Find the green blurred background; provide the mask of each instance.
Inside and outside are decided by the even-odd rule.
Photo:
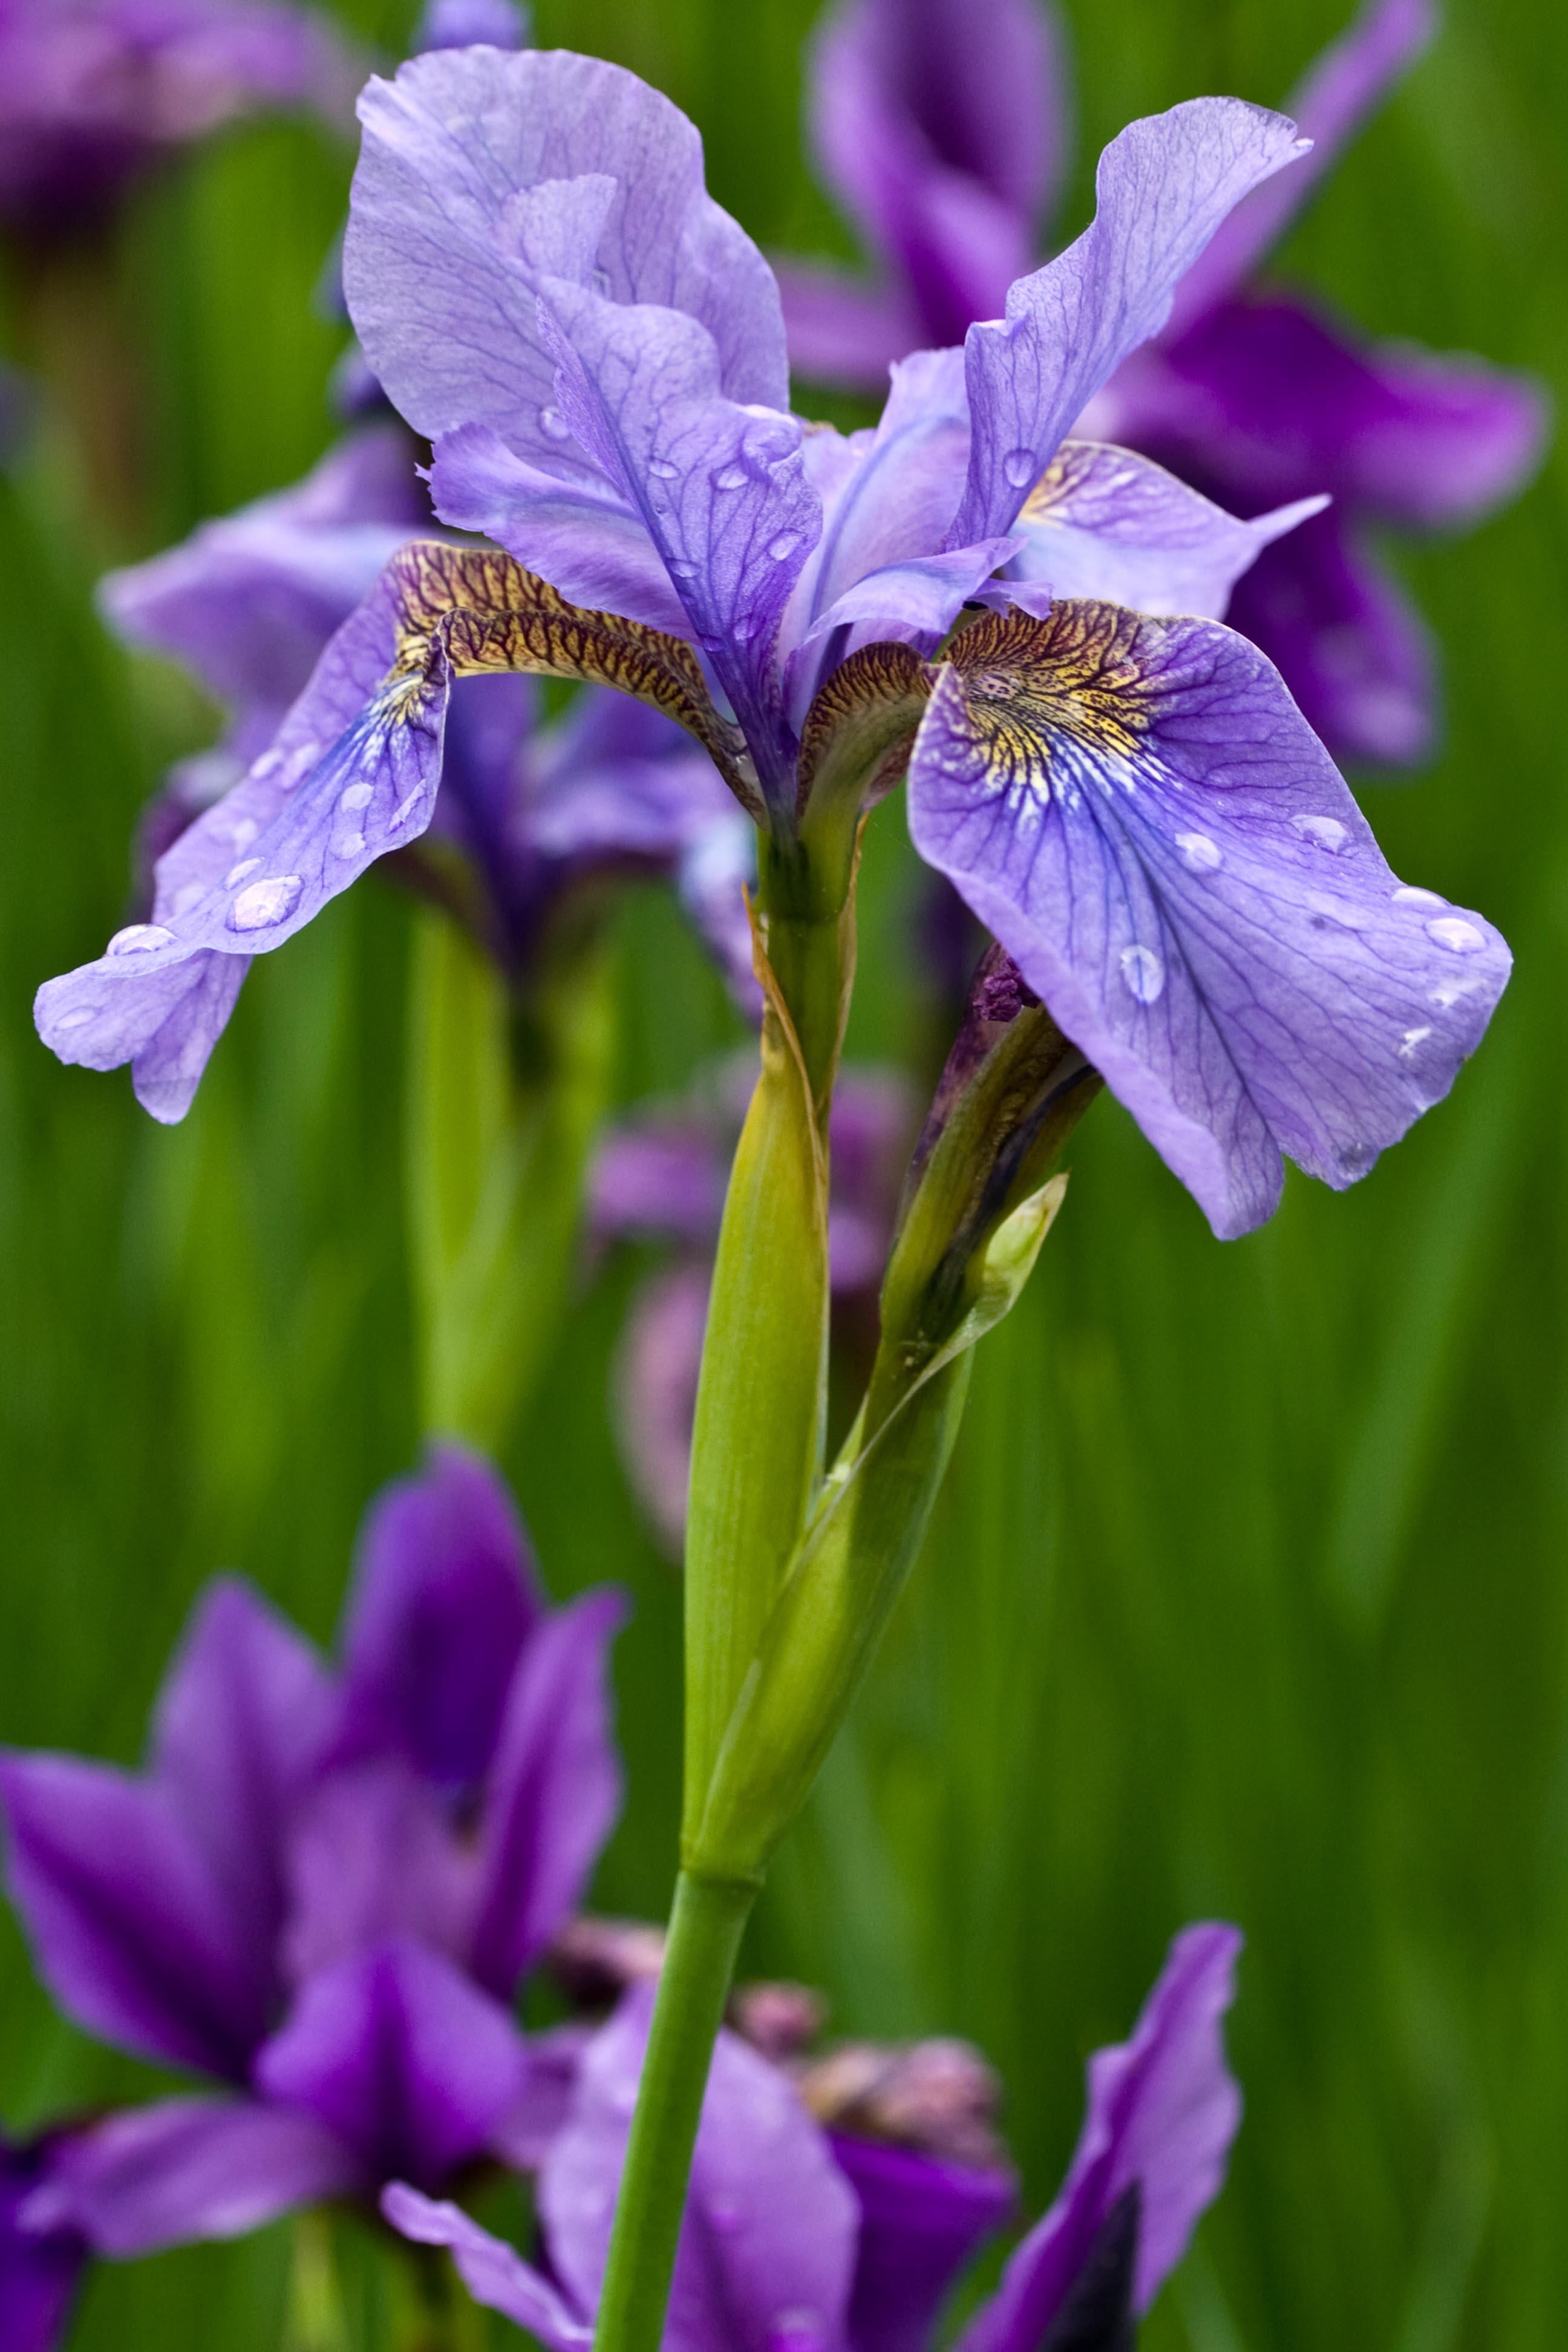
[[[824,1983],[840,2032],[967,2033],[998,2063],[1032,2199],[1047,2197],[1078,2127],[1083,2053],[1124,2031],[1173,1928],[1194,1915],[1234,1917],[1249,1937],[1233,2039],[1248,2108],[1228,2191],[1145,2331],[1146,2352],[1532,2352],[1568,2335],[1568,1387],[1563,1343],[1563,1023],[1568,871],[1562,719],[1568,613],[1561,461],[1511,515],[1404,565],[1447,650],[1447,749],[1415,785],[1364,793],[1394,866],[1498,920],[1519,966],[1483,1053],[1447,1102],[1347,1197],[1295,1180],[1268,1229],[1223,1248],[1115,1104],[1100,1104],[1075,1140],[1070,1202],[1022,1308],[982,1349],[968,1423],[927,1554],[865,1698],[761,1908],[748,1963]],[[218,1564],[240,1566],[325,1638],[364,1500],[416,1447],[399,1146],[410,909],[392,890],[364,887],[255,972],[191,1118],[164,1132],[134,1109],[127,1080],[60,1069],[34,1040],[27,1007],[37,981],[96,951],[124,905],[129,829],[163,761],[210,732],[211,714],[104,640],[89,601],[104,543],[58,418],[0,495],[5,852],[0,863],[0,1737],[132,1759],[162,1664],[195,1587]],[[137,202],[94,320],[58,357],[142,421],[150,497],[116,552],[143,551],[301,472],[331,436],[323,386],[341,339],[310,307],[353,161],[308,130],[271,124],[234,133]],[[1365,325],[1568,376],[1568,14],[1542,0],[1454,0],[1442,41],[1336,173],[1281,263]],[[606,1374],[637,1263],[620,1256],[595,1279],[505,1458],[556,1590],[622,1578],[638,1602],[618,1663],[632,1799],[595,1890],[603,1906],[653,1914],[669,1888],[677,1790],[679,1594],[612,1467]],[[800,50],[811,0],[538,0],[536,37],[620,58],[668,89],[705,131],[711,186],[765,244],[847,250],[800,156]],[[1071,15],[1083,123],[1072,221],[1085,218],[1093,153],[1126,118],[1212,89],[1274,101],[1342,18],[1341,0],[1077,0]],[[289,2256],[282,2232],[95,2275],[73,2341],[87,2352],[278,2346]],[[669,905],[646,892],[620,925],[624,1098],[677,1086],[734,1027]],[[917,879],[896,804],[873,828],[852,1051],[919,1064],[932,1045],[918,964]],[[54,2019],[9,1919],[0,1920],[0,2112],[12,2128],[150,2080]],[[405,7],[363,0],[353,21],[384,58],[405,44]]]

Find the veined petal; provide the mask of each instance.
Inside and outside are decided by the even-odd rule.
[[[1010,289],[1005,320],[971,326],[965,341],[966,371],[973,433],[967,486],[948,543],[962,546],[1007,530],[1078,414],[1128,352],[1157,332],[1167,318],[1175,287],[1237,201],[1302,152],[1295,126],[1286,118],[1231,99],[1199,99],[1127,126],[1101,154],[1097,173],[1098,213],[1088,229],[1066,252]]]
[[[181,2098],[116,2115],[62,2143],[31,2214],[78,2228],[97,2253],[126,2259],[195,2242],[228,2239],[247,2233],[285,2212],[348,2192],[361,2184],[361,2169],[349,2147],[310,2117],[250,2101]]]
[[[342,1636],[343,1701],[338,1744],[343,1754],[400,1754],[440,1789],[455,1793],[478,1787],[491,1763],[516,1662],[544,1615],[544,1603],[531,1550],[510,1494],[487,1462],[444,1444],[417,1475],[393,1483],[373,1503],[361,1535]]]
[[[557,356],[556,403],[577,441],[640,516],[690,621],[695,640],[710,662],[773,795],[787,790],[792,746],[781,729],[773,648],[792,587],[821,530],[821,509],[800,457],[802,427],[784,412],[739,404],[722,392],[718,348],[707,328],[678,310],[648,305],[624,306],[559,278],[542,285],[539,320]]]
[[[829,2352],[841,2342],[849,2293],[856,2229],[855,2200],[821,2133],[785,2077],[729,2032],[721,2032],[709,2075],[664,2341],[666,2352],[778,2352],[781,2342],[806,2352]],[[603,2280],[614,2207],[647,2041],[654,1989],[646,1985],[629,1991],[584,2058],[572,2118],[553,2145],[539,2179],[538,2198],[554,2271],[579,2309],[595,2309]]]
[[[852,2352],[925,2352],[949,2291],[978,2248],[1006,2225],[1016,2206],[1016,2183],[1009,2171],[959,2163],[837,2131],[830,2136],[834,2158],[855,2190],[860,2219],[848,2334]]]
[[[740,796],[750,790],[689,647],[619,617],[582,612],[506,558],[425,541],[405,546],[365,602],[333,638],[275,742],[237,786],[184,832],[160,861],[153,921],[121,931],[102,958],[40,988],[34,1009],[40,1035],[63,1060],[107,1069],[151,1055],[162,1089],[143,1097],[157,1117],[182,1117],[238,985],[213,973],[214,959],[237,959],[280,945],[380,856],[413,842],[429,824],[440,776],[444,721],[452,677],[517,670],[608,683],[662,708],[701,740]]]
[[[278,1950],[286,1899],[285,1849],[292,1817],[326,1746],[333,1696],[327,1675],[310,1645],[239,1578],[216,1579],[203,1597],[163,1685],[154,1718],[152,1777],[194,1842],[230,1915],[232,1948],[249,1964],[258,2017],[266,2017],[279,1990]]]
[[[358,1954],[306,1982],[286,2022],[257,2055],[254,2080],[268,2099],[311,2118],[353,2150],[368,2182],[403,2176],[434,2188],[484,2148],[497,2125],[518,2103],[528,2074],[528,2050],[510,2014],[437,1952],[402,1937]]]
[[[694,129],[669,101],[619,67],[567,53],[444,52],[405,64],[393,82],[372,80],[359,104],[365,134],[345,244],[344,283],[355,326],[374,371],[407,420],[432,439],[468,424],[490,425],[518,455],[568,478],[590,470],[559,422],[553,383],[556,362],[541,337],[536,301],[542,263],[524,198],[538,187],[595,176],[614,183],[594,248],[583,270],[616,304],[657,304],[687,313],[712,336],[722,392],[733,401],[787,406],[787,364],[776,288],[760,252],[703,189],[701,144]]]
[[[236,1944],[233,1917],[198,1848],[163,1790],[109,1768],[62,1755],[0,1756],[0,1799],[8,1832],[8,1890],[26,1929],[39,1972],[62,2010],[89,2031],[138,2055],[239,2080],[267,2024],[250,1955]]]
[[[1173,302],[1169,334],[1173,337],[1238,285],[1274,244],[1365,119],[1430,40],[1436,20],[1432,0],[1368,0],[1352,25],[1319,57],[1284,106],[1311,145],[1310,154],[1296,170],[1251,194],[1238,206],[1187,275]]]
[[[1100,598],[1154,614],[1187,614],[1223,618],[1233,586],[1266,547],[1324,508],[1326,498],[1303,499],[1248,522],[1236,518],[1152,462],[1126,450],[1089,442],[1067,441],[1025,503],[1014,529],[1023,546],[1007,568],[1007,579],[1040,583],[1056,597]]]
[[[1262,654],[1216,623],[1145,618],[1108,604],[1067,603],[1044,621],[987,618],[963,633],[940,674],[910,762],[910,818],[917,849],[952,881],[1227,1239],[1265,1220],[1280,1194],[1282,1150],[1337,1189],[1350,1184],[1443,1093],[1481,1035],[1510,968],[1507,946],[1483,919],[1397,883],[1339,775]]]
[[[488,2233],[456,2204],[432,2200],[400,2180],[384,2190],[380,2207],[388,2222],[414,2243],[449,2248],[463,2283],[477,2302],[507,2316],[540,2339],[552,2352],[585,2352],[592,2341],[593,2326],[571,2308],[557,2289],[510,2246]]]
[[[1113,2216],[1136,2214],[1136,2253],[1131,2268],[1131,2311],[1141,2317],[1184,2251],[1196,2221],[1219,2190],[1241,2111],[1240,2095],[1226,2063],[1220,2022],[1233,1998],[1235,1964],[1242,1938],[1233,1927],[1204,1924],[1179,1934],[1128,2043],[1097,2052],[1089,2063],[1089,2110],[1073,2162],[1056,2203],[1012,2256],[999,2291],[961,2338],[961,2352],[1037,2352],[1059,2340],[1049,2334]]]
[[[476,1979],[504,1999],[579,1902],[601,1847],[620,1809],[621,1775],[610,1729],[606,1649],[626,1614],[624,1598],[615,1591],[591,1592],[547,1618],[524,1652],[509,1695],[481,1820],[479,1874],[471,1966]]]

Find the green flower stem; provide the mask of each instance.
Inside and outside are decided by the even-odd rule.
[[[743,1929],[757,1892],[756,1881],[729,1882],[702,1878],[683,1870],[678,1882],[668,1943],[615,2221],[595,2339],[595,2352],[658,2352],[709,2070]]]

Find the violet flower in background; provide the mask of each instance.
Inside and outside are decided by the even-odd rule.
[[[1545,404],[1538,385],[1479,361],[1366,341],[1307,299],[1257,290],[1255,273],[1350,137],[1431,36],[1429,0],[1372,0],[1348,33],[1321,56],[1285,107],[1315,142],[1310,158],[1244,201],[1183,281],[1166,325],[1093,398],[1078,429],[1142,451],[1242,518],[1322,491],[1333,505],[1266,549],[1235,585],[1226,618],[1277,663],[1300,708],[1336,758],[1401,766],[1431,751],[1437,699],[1433,651],[1423,622],[1373,551],[1379,530],[1415,533],[1474,523],[1516,493],[1536,465],[1544,436]],[[879,265],[874,281],[821,266],[780,269],[793,362],[808,378],[879,392],[889,365],[914,349],[957,341],[971,322],[997,314],[1008,284],[1026,268],[1061,188],[1067,105],[1062,26],[1046,0],[846,0],[825,17],[811,52],[811,130],[820,170]]]
[[[350,120],[359,73],[328,19],[282,0],[7,0],[0,14],[0,224],[34,242],[95,226],[111,212],[132,185],[166,159],[234,120],[262,111],[307,110],[342,129]]]
[[[176,1115],[223,1026],[246,957],[280,945],[374,859],[419,837],[433,817],[454,668],[522,666],[616,679],[681,719],[710,752],[741,803],[788,855],[813,824],[816,767],[841,710],[890,699],[908,726],[910,831],[1228,1238],[1270,1215],[1283,1187],[1282,1153],[1342,1189],[1447,1090],[1507,982],[1508,949],[1488,924],[1392,875],[1344,783],[1263,654],[1210,619],[1262,547],[1305,519],[1314,501],[1241,522],[1135,454],[1063,440],[1093,395],[1165,324],[1180,283],[1234,206],[1303,152],[1294,123],[1238,100],[1201,99],[1128,127],[1100,159],[1096,220],[1068,252],[1010,287],[1004,316],[899,366],[879,426],[848,437],[792,418],[779,292],[762,254],[704,193],[698,137],[670,104],[618,67],[566,54],[477,49],[427,54],[362,97],[366,132],[345,247],[345,286],[366,358],[403,417],[434,443],[433,500],[448,524],[489,534],[515,562],[427,544],[403,551],[332,642],[270,749],[163,859],[153,923],[38,992],[39,1033],[63,1058],[105,1068],[132,1061],[144,1097]],[[858,810],[890,780],[886,759],[850,788]],[[949,636],[977,599],[994,610]]]
[[[745,1003],[754,992],[742,887],[755,865],[749,828],[707,759],[672,721],[603,690],[584,689],[561,721],[543,726],[533,680],[517,677],[463,681],[455,699],[430,833],[400,864],[404,877],[444,903],[470,929],[514,983],[523,982],[547,947],[552,923],[570,900],[617,874],[667,875]],[[179,660],[231,714],[220,745],[177,764],[144,817],[139,858],[144,921],[120,932],[118,952],[133,951],[185,901],[187,856],[175,848],[199,816],[231,792],[272,741],[334,633],[363,601],[394,551],[433,526],[404,428],[389,421],[353,428],[300,484],[200,527],[184,544],[103,580],[99,596],[106,619],[127,644]],[[182,1118],[201,1069],[178,1055],[140,1071],[139,1097],[157,1118]],[[231,887],[256,871],[254,821],[238,816],[226,833]],[[247,963],[233,958],[209,1009],[222,1029]]]
[[[50,2146],[47,2138],[29,2144],[7,2143],[0,2137],[0,2341],[8,2352],[51,2352],[64,2338],[87,2252],[81,2239],[68,2228],[41,2231],[23,2226],[21,2211],[44,2180]]]
[[[784,2077],[730,2033],[721,2035],[708,2087],[666,2333],[666,2351],[930,2352],[943,2304],[970,2258],[1010,2220],[1016,2191],[1010,2168],[991,2154],[967,2161],[944,2147],[941,2128],[894,2141],[818,2126]],[[1012,2254],[1000,2286],[958,2339],[963,2352],[1121,2352],[1221,2186],[1241,2107],[1220,2038],[1241,1938],[1228,1927],[1199,1925],[1179,1935],[1129,2041],[1090,2058],[1086,2123],[1058,2199]],[[382,2200],[389,2220],[419,2242],[448,2245],[472,2295],[531,2330],[552,2352],[576,2352],[589,2344],[651,2005],[647,1989],[633,1990],[585,2055],[569,2115],[539,2174],[537,2203],[547,2247],[547,2273],[479,2229],[458,2209],[396,2186]]]
[[[46,1985],[74,2021],[120,2048],[223,2086],[113,2115],[53,2143],[18,2219],[25,2229],[75,2231],[95,2253],[122,2257],[195,2239],[229,2237],[322,2197],[371,2196],[394,2176],[438,2188],[482,2159],[532,2164],[559,2119],[578,2049],[574,2032],[525,2039],[510,2008],[515,1989],[576,1905],[618,1808],[621,1779],[609,1729],[605,1654],[624,1608],[606,1590],[549,1608],[505,1488],[483,1462],[447,1448],[373,1506],[360,1548],[334,1671],[240,1579],[218,1579],[199,1603],[156,1704],[148,1767],[139,1775],[63,1755],[9,1753],[0,1762],[10,1891]]]
[[[623,1239],[669,1244],[676,1256],[641,1286],[632,1303],[615,1370],[616,1432],[629,1483],[665,1549],[678,1560],[683,1549],[694,1412],[714,1254],[731,1161],[757,1074],[753,1057],[743,1055],[711,1074],[682,1105],[625,1121],[605,1137],[595,1158],[590,1182],[588,1230],[594,1246]],[[868,1360],[876,1350],[876,1304],[917,1115],[910,1087],[896,1072],[847,1066],[839,1076],[829,1120],[829,1255],[835,1348]]]

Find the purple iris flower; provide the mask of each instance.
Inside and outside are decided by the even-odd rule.
[[[1200,99],[1128,127],[1100,159],[1096,220],[1067,252],[1010,287],[1002,317],[969,327],[963,345],[900,362],[879,425],[848,436],[792,417],[779,289],[761,253],[704,192],[698,135],[669,102],[617,67],[569,54],[476,49],[426,55],[368,88],[343,276],[366,359],[402,415],[434,442],[433,499],[447,523],[489,534],[515,562],[438,547],[406,549],[334,639],[271,747],[163,861],[155,920],[38,993],[39,1032],[63,1058],[105,1068],[130,1059],[153,1096],[184,1097],[224,1021],[245,958],[279,945],[373,860],[416,839],[432,821],[452,675],[518,665],[609,678],[682,719],[786,858],[818,828],[844,837],[842,729],[886,725],[887,755],[850,767],[868,803],[908,759],[910,829],[1226,1236],[1259,1223],[1280,1197],[1283,1153],[1342,1188],[1447,1089],[1507,981],[1508,949],[1483,920],[1394,877],[1340,776],[1264,655],[1210,618],[1261,548],[1314,510],[1310,500],[1245,522],[1131,452],[1063,437],[1130,354],[1163,329],[1181,282],[1235,205],[1304,151],[1293,122],[1236,100]]]
[[[721,2034],[710,2076],[665,2338],[666,2352],[928,2352],[945,2298],[969,2260],[1012,2216],[1016,2184],[1007,2167],[820,2128],[781,2074],[729,2033]],[[959,2338],[959,2352],[1121,2352],[1220,2186],[1241,2108],[1220,2038],[1240,1938],[1230,1927],[1199,1925],[1179,1935],[1130,2040],[1089,2059],[1086,2123],[1058,2199],[1012,2254],[1000,2286]],[[537,2184],[549,2270],[530,2265],[461,2212],[400,2185],[385,2192],[383,2210],[410,2238],[450,2247],[471,2294],[530,2329],[552,2352],[575,2352],[589,2344],[652,2000],[635,1990],[586,2054],[567,2122],[552,2146]]]
[[[744,998],[752,989],[742,887],[754,866],[750,829],[707,759],[671,720],[605,690],[586,689],[558,724],[542,725],[535,681],[513,677],[463,681],[455,697],[429,836],[402,861],[403,873],[463,919],[514,982],[527,979],[564,903],[615,873],[671,874],[688,911]],[[100,601],[110,624],[127,643],[179,659],[232,714],[221,744],[176,765],[142,822],[143,922],[120,932],[120,950],[144,941],[184,905],[204,861],[195,821],[227,796],[273,740],[334,633],[367,595],[391,555],[433,525],[404,428],[388,421],[356,427],[299,484],[199,528],[185,543],[103,581]],[[160,1119],[183,1118],[216,1033],[176,1038],[136,1065],[139,1099]],[[256,821],[235,811],[219,829],[232,888],[259,870]],[[219,971],[206,1009],[220,1031],[249,960],[238,956]]]
[[[223,2086],[114,2115],[56,2142],[20,2217],[24,2227],[74,2231],[95,2253],[127,2256],[187,2240],[231,2236],[319,2198],[373,2195],[387,2179],[408,2176],[436,2189],[487,2158],[531,2164],[559,2117],[576,2049],[571,2034],[524,2038],[510,2008],[514,1990],[575,1905],[619,1805],[619,1772],[607,1722],[606,1648],[623,1613],[618,1595],[600,1590],[557,1610],[546,1605],[506,1489],[479,1459],[447,1449],[372,1507],[361,1546],[335,1672],[240,1579],[217,1580],[200,1601],[157,1701],[147,1769],[136,1775],[64,1755],[9,1753],[0,1762],[11,1894],[50,1992],[77,2023],[126,2051]]]
[[[1314,142],[1310,158],[1242,203],[1183,282],[1165,326],[1095,397],[1079,430],[1140,450],[1244,518],[1321,490],[1333,505],[1264,551],[1235,586],[1226,617],[1279,666],[1300,707],[1337,758],[1397,765],[1417,761],[1431,749],[1436,707],[1435,661],[1424,625],[1374,554],[1370,533],[1384,526],[1415,533],[1473,522],[1510,497],[1534,468],[1545,432],[1545,402],[1534,383],[1469,358],[1436,357],[1406,345],[1369,343],[1297,296],[1257,292],[1252,275],[1355,129],[1431,35],[1430,0],[1371,0],[1353,26],[1316,62],[1286,106]],[[793,360],[808,377],[878,392],[891,362],[927,344],[950,342],[1000,309],[1007,286],[1026,269],[1059,192],[1067,142],[1063,31],[1041,0],[846,0],[822,24],[812,52],[812,131],[820,168],[879,266],[873,282],[826,267],[790,265],[780,271]]]
[[[34,237],[93,225],[111,210],[129,186],[164,159],[231,121],[263,110],[310,108],[336,125],[347,119],[357,78],[352,61],[325,20],[280,0],[5,0],[0,8],[0,221]]]
[[[628,1478],[662,1543],[677,1559],[683,1550],[693,1421],[710,1278],[730,1166],[756,1076],[754,1056],[731,1061],[679,1107],[624,1122],[603,1140],[592,1170],[588,1217],[591,1240],[600,1245],[620,1238],[673,1244],[675,1259],[645,1282],[632,1305],[616,1367],[616,1430]],[[835,1348],[874,1354],[877,1300],[916,1118],[908,1087],[895,1072],[847,1067],[838,1079],[829,1119],[829,1256]]]
[[[11,2144],[0,2137],[0,2340],[9,2352],[50,2352],[63,2339],[86,2253],[82,2240],[69,2228],[41,2231],[24,2226],[21,2213],[45,2179],[51,2143]]]

